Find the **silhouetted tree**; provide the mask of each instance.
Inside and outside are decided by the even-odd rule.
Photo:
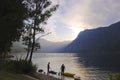
[[[27,23],[24,28],[24,30],[22,34],[22,36],[23,44],[27,46],[28,47],[24,49],[27,51],[27,55],[25,59],[26,60],[27,60],[29,55],[32,43],[31,41],[32,37],[32,28],[31,24]]]
[[[47,22],[48,19],[52,14],[58,7],[58,5],[53,5],[52,7],[52,2],[48,0],[28,0],[25,2],[28,8],[29,12],[28,11],[29,16],[27,20],[26,21],[26,26],[25,28],[27,29],[24,29],[23,41],[25,41],[24,45],[25,43],[28,47],[27,52],[28,53],[27,56],[28,56],[30,52],[29,62],[30,61],[31,63],[33,52],[39,48],[40,48],[39,42],[38,44],[37,42],[36,35],[40,34],[44,32],[43,26],[48,23]],[[27,31],[30,30],[30,32]]]
[[[26,13],[27,9],[26,8],[24,3],[23,5],[23,0],[1,0],[0,3],[0,54],[4,54],[5,55],[9,52],[10,52],[12,44],[12,42],[19,40],[19,38],[20,38],[24,23],[23,21],[26,17]]]

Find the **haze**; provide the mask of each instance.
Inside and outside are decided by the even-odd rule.
[[[74,40],[80,32],[86,29],[89,29],[99,27],[106,26],[112,23],[114,23],[120,20],[120,15],[119,10],[120,12],[120,7],[119,2],[120,4],[120,0],[68,0],[53,0],[51,1],[55,4],[59,4],[59,8],[58,9],[49,20],[47,26],[44,28],[46,28],[46,32],[52,32],[52,33],[44,37],[46,39],[50,41],[55,41],[53,42],[62,41]]]

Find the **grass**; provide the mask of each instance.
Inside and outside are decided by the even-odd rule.
[[[120,80],[120,73],[117,73],[113,75],[111,73],[109,76],[109,80]]]
[[[31,62],[25,60],[19,59],[17,60],[0,60],[0,80],[35,80],[31,78],[24,75],[22,74],[29,74],[30,75],[31,73],[31,77],[33,73],[34,74],[35,73],[37,69],[36,65],[35,65]]]
[[[0,64],[0,70],[4,70],[4,71],[16,73],[23,74],[32,74],[36,72],[37,68],[38,67],[31,62],[25,60],[19,59],[18,60],[14,60],[0,61],[1,66]]]
[[[33,80],[33,79],[26,77],[21,74],[17,74],[6,72],[0,71],[0,80]]]

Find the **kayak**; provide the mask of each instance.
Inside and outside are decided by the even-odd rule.
[[[68,77],[74,77],[75,74],[67,72],[62,73],[60,74]]]
[[[52,74],[56,74],[58,73],[52,70],[48,72]]]

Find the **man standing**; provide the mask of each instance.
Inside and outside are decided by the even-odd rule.
[[[47,73],[49,73],[50,67],[50,62],[48,62],[47,67]]]
[[[61,74],[64,73],[65,69],[65,65],[63,63],[61,66]]]

